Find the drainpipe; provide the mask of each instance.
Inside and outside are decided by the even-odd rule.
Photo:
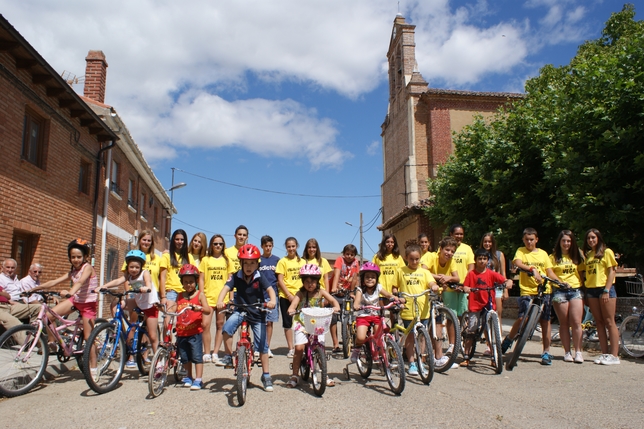
[[[99,285],[103,285],[105,278],[106,254],[107,227],[108,217],[109,189],[111,178],[111,168],[106,170],[106,176],[104,192],[104,206],[101,230],[101,253]],[[99,294],[98,314],[103,315],[103,308],[104,294]],[[112,150],[108,151],[107,165],[111,167],[112,155]]]
[[[101,157],[104,151],[111,149],[115,146],[115,141],[111,141],[109,145],[101,148],[98,153],[96,159],[96,176],[94,193],[93,212],[92,226],[91,251],[91,265],[95,267],[95,257],[96,235],[96,228],[98,213],[98,200],[100,177],[100,169]],[[107,170],[111,167],[108,165],[106,169],[106,176],[110,176]]]

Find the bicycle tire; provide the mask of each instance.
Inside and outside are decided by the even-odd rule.
[[[363,379],[367,379],[370,375],[372,371],[373,363],[373,359],[369,345],[369,343],[365,343],[362,347],[356,364],[357,365],[358,371]]]
[[[350,320],[342,318],[341,321],[342,351],[343,358],[346,359],[349,357],[349,353],[351,349],[352,341],[349,332],[349,326]]]
[[[507,371],[512,371],[516,365],[523,349],[527,341],[532,335],[536,327],[541,310],[538,306],[532,305],[529,310],[525,322],[520,330],[516,344],[513,349],[512,354],[508,360],[505,367]]]
[[[437,335],[437,344],[442,348],[443,356],[448,356],[448,360],[442,365],[435,365],[434,371],[440,373],[448,371],[454,364],[461,350],[461,338],[460,323],[454,311],[446,307],[439,307],[438,312],[444,319],[446,323],[448,320],[452,322],[454,326],[455,334],[453,349],[450,353],[447,353],[450,344],[447,329],[447,322]]]
[[[159,346],[151,361],[150,368],[153,369],[149,375],[148,382],[149,392],[152,397],[158,397],[163,391],[167,381],[169,366],[169,353],[163,346]]]
[[[300,363],[300,374],[303,381],[308,381],[310,374],[311,369],[309,366],[308,355],[307,357],[308,351],[308,346],[307,344],[303,353]]]
[[[149,374],[150,364],[149,356],[152,351],[152,344],[147,333],[147,330],[141,326],[138,330],[138,335],[136,357],[137,366],[140,374],[143,376],[147,376]]]
[[[395,395],[400,395],[404,389],[405,385],[405,369],[402,352],[400,348],[392,336],[388,336],[385,340],[385,347],[386,361],[381,361],[390,388]]]
[[[181,373],[183,370],[183,364],[180,360],[178,356],[176,356],[176,351],[175,349],[175,354],[176,364],[174,365],[174,369],[173,371],[174,375],[175,383],[179,383],[181,382],[183,377],[182,377]]]
[[[496,374],[501,374],[503,370],[503,365],[502,342],[498,314],[491,312],[488,315],[487,325],[488,337],[490,342],[491,358],[494,363]]]
[[[111,323],[104,323],[93,330],[90,334],[83,352],[84,375],[88,385],[95,393],[103,394],[112,391],[117,387],[123,373],[127,356],[124,339],[120,332],[117,331],[115,325]],[[90,354],[94,348],[96,355],[96,361],[97,365],[95,375],[90,369]]]
[[[37,337],[37,327],[30,325],[19,325],[9,329],[0,336],[0,393],[6,397],[14,397],[27,393],[41,381],[48,363],[49,352],[47,342],[42,334]],[[35,348],[31,354],[26,355],[30,348],[35,345]]]
[[[73,340],[74,344],[73,345],[73,354],[75,357],[79,370],[84,373],[83,356],[85,343],[83,330],[81,329],[77,332],[77,336]]]
[[[325,391],[327,383],[327,366],[326,355],[323,346],[318,346],[313,351],[313,367],[311,373],[311,377],[313,390],[316,396],[321,397]]]
[[[430,337],[425,326],[415,327],[414,334],[414,348],[416,361],[418,369],[418,374],[421,380],[425,385],[429,385],[433,378],[435,365],[433,349]],[[420,339],[425,343],[425,347],[420,346]]]
[[[248,366],[248,360],[247,351],[245,346],[241,346],[237,351],[237,397],[239,405],[241,406],[245,404],[246,398],[247,387],[249,375]]]
[[[632,315],[624,319],[619,327],[620,341],[622,348],[627,355],[636,358],[644,357],[644,320],[642,320],[640,316]]]

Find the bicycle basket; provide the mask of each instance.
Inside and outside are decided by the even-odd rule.
[[[332,308],[308,307],[301,309],[301,318],[307,333],[314,335],[325,335],[329,330],[333,312]]]
[[[628,294],[639,296],[643,296],[644,294],[644,288],[643,284],[642,279],[638,278],[636,278],[632,281],[626,280],[625,282]]]

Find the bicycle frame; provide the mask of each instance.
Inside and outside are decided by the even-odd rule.
[[[82,354],[82,350],[78,351],[74,349],[74,344],[73,339],[83,334],[83,329],[82,318],[80,317],[72,321],[66,319],[51,310],[45,301],[41,305],[40,311],[36,319],[32,323],[37,329],[35,338],[30,349],[25,357],[26,360],[36,346],[45,326],[47,326],[54,337],[55,342],[60,345],[59,356],[67,359],[75,354]],[[66,334],[61,335],[62,331],[70,329],[72,327],[74,328],[69,338]],[[40,294],[44,297],[47,295],[58,295],[57,293],[35,292]],[[54,316],[51,319],[47,316]],[[72,339],[67,341],[65,339]]]
[[[114,316],[112,320],[108,322],[116,326],[116,330],[124,339],[127,347],[126,352],[130,355],[135,355],[139,352],[138,347],[138,336],[139,332],[147,333],[141,311],[137,307],[134,311],[139,315],[137,322],[132,323],[126,319],[121,303],[121,299],[125,296],[131,293],[139,293],[141,292],[129,291],[122,293],[117,293],[107,290],[101,292],[118,298]],[[129,333],[133,333],[133,337],[131,345],[128,342]],[[114,348],[110,352],[110,357],[112,357],[116,351]],[[128,329],[124,329],[126,325]]]
[[[249,378],[253,364],[254,354],[253,344],[250,340],[249,325],[246,319],[247,312],[243,311],[240,314],[242,318],[242,322],[240,326],[240,337],[236,345],[236,350],[238,350],[242,347],[245,347],[248,352],[246,358],[247,361],[248,375]],[[238,360],[238,354],[234,352],[233,357],[233,363],[234,367],[235,375],[237,374]]]
[[[422,296],[431,294],[431,290],[429,289],[421,293],[414,295],[403,292],[400,292],[400,295],[406,298],[413,298],[414,317],[407,328],[404,327],[396,322],[391,328],[390,331],[394,336],[402,349],[404,349],[404,344],[409,334],[418,326],[424,326],[420,319],[420,310],[418,304],[418,299]]]
[[[365,340],[365,344],[369,344],[371,354],[373,361],[379,360],[381,364],[386,366],[389,365],[388,357],[385,351],[385,338],[390,335],[395,341],[395,337],[392,334],[390,329],[385,320],[384,314],[385,310],[393,307],[397,303],[392,303],[386,306],[382,307],[365,306],[365,308],[369,308],[373,309],[378,308],[380,313],[380,320],[378,325],[373,324],[369,329],[368,334]],[[410,328],[414,325],[410,324]],[[381,366],[381,370],[385,369]]]

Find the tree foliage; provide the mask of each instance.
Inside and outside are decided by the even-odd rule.
[[[540,232],[541,247],[550,250],[560,229],[569,228],[582,237],[588,228],[598,228],[612,248],[623,253],[630,264],[644,265],[644,23],[634,20],[635,7],[626,4],[621,12],[612,14],[599,39],[583,43],[569,65],[558,67],[548,65],[542,68],[539,75],[526,82],[526,96],[487,122],[481,116],[454,138],[455,151],[446,163],[440,167],[436,178],[428,183],[434,204],[427,211],[432,221],[446,224],[462,222],[473,245],[485,231],[494,231],[503,249],[510,251],[520,243],[522,229],[530,225]]]

